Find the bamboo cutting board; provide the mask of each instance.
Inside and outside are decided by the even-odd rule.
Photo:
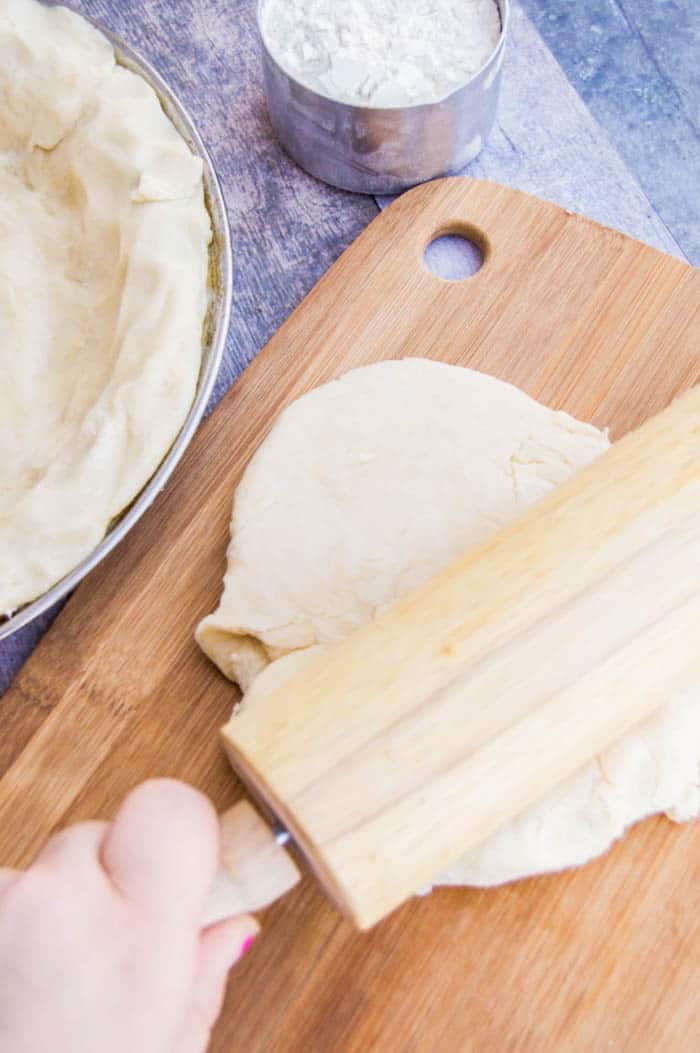
[[[404,196],[371,224],[276,335],[197,435],[173,482],[125,543],[82,585],[1,703],[0,864],[25,865],[54,826],[88,817],[110,815],[128,788],[153,774],[178,776],[206,790],[221,811],[242,794],[220,750],[217,734],[237,695],[200,653],[191,639],[197,620],[215,606],[224,569],[231,494],[252,454],[284,405],[311,387],[372,360],[418,355],[474,367],[516,383],[537,398],[622,435],[700,379],[700,272],[610,230],[526,195],[492,184],[453,179],[429,184]],[[220,1053],[419,1053],[696,1050],[700,1045],[700,825],[680,827],[658,818],[641,824],[607,856],[578,871],[487,891],[442,890],[407,905],[368,935],[357,935],[324,900],[310,879],[264,915],[265,937],[237,972],[211,1048]],[[422,254],[433,236],[460,231],[481,245],[486,263],[467,282],[445,283],[424,269]]]

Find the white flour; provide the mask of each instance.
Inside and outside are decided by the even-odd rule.
[[[268,48],[285,71],[311,89],[350,104],[378,107],[391,107],[434,102],[443,99],[477,72],[493,52],[501,32],[500,16],[495,0],[264,0],[262,12],[262,30]]]

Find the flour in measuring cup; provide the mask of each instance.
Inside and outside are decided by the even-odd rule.
[[[350,104],[374,107],[397,107],[436,102],[450,94],[479,70],[493,52],[501,33],[500,13],[494,0],[263,0],[261,18],[263,35],[269,51],[287,73],[311,89]]]

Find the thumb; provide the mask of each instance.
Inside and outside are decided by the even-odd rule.
[[[203,914],[205,901],[215,876],[218,850],[218,824],[212,804],[205,797],[188,786],[172,780],[160,779],[146,782],[136,788],[127,796],[103,841],[101,858],[105,871],[125,900],[156,918],[176,916],[180,927],[198,924]]]
[[[242,916],[221,922],[206,929],[201,936],[199,957],[193,993],[193,999],[196,1012],[212,1025],[221,1011],[229,970],[247,953],[259,932],[259,925],[253,917]]]

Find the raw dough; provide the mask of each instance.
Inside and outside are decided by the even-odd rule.
[[[48,8],[30,0],[0,0],[0,375],[0,613],[7,613],[46,590],[94,548],[112,521],[141,490],[166,453],[192,405],[201,360],[202,330],[206,310],[210,223],[203,196],[202,167],[164,113],[153,90],[140,77],[116,65],[112,46],[87,21],[62,8]]]
[[[284,412],[252,461],[235,495],[228,571],[219,610],[200,624],[196,639],[226,675],[242,684],[246,706],[282,683],[321,647],[342,637],[438,571],[606,450],[608,438],[595,428],[538,404],[513,386],[473,371],[415,359],[379,364],[356,371],[301,398]],[[700,812],[700,688],[673,699],[659,714],[579,771],[563,785],[445,873],[437,883],[490,885],[582,863],[604,851],[631,823],[661,810],[681,822]]]

